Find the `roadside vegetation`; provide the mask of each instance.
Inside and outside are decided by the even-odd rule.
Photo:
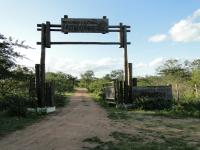
[[[158,103],[153,100],[149,100],[146,98],[137,99],[136,104],[134,110],[144,110],[153,111],[157,114],[169,116],[187,117],[191,117],[200,118],[200,89],[199,91],[200,85],[200,58],[192,61],[184,60],[171,59],[166,61],[157,68],[157,74],[153,76],[139,77],[137,78],[138,82],[137,81],[137,86],[153,86],[168,85],[172,85],[173,98],[172,102],[171,107],[161,107],[159,108],[152,106],[154,103]],[[86,87],[89,91],[98,97],[102,97],[103,93],[103,89],[105,84],[114,80],[123,80],[123,70],[115,70],[101,78],[96,78],[92,70],[84,72],[81,77],[80,84],[82,87]]]
[[[173,97],[174,97],[171,108],[157,109],[146,109],[143,106],[145,99],[138,99],[138,107],[127,110],[125,108],[121,107],[116,108],[115,105],[110,105],[103,99],[102,94],[103,84],[95,84],[102,80],[106,83],[111,81],[115,78],[109,74],[102,78],[98,79],[93,76],[87,86],[89,91],[92,92],[91,95],[96,102],[108,112],[108,118],[112,119],[113,125],[118,124],[122,126],[118,131],[111,132],[108,139],[102,139],[96,136],[87,138],[82,141],[88,145],[84,147],[84,149],[93,150],[122,150],[120,149],[127,150],[133,149],[140,150],[144,149],[153,150],[198,150],[200,146],[199,142],[200,138],[200,95],[199,91],[200,83],[200,60],[187,61],[174,60],[168,60],[161,65],[157,70],[157,75],[138,78],[138,86],[146,86],[167,85],[171,84],[173,89]],[[145,101],[145,105],[152,105],[152,101]],[[112,71],[118,75],[121,73],[118,71]]]
[[[22,48],[27,50],[32,48],[29,46],[24,44],[24,41],[20,42],[10,37],[8,38],[1,34],[0,35],[0,137],[5,135],[11,132],[25,127],[39,120],[45,116],[45,113],[29,112],[26,108],[33,108],[37,107],[37,100],[36,96],[34,97],[30,97],[29,88],[30,80],[34,78],[34,69],[19,65],[16,62],[17,59],[27,59],[27,58],[14,50],[17,48]],[[59,72],[57,73],[47,73],[46,76],[47,80],[55,81],[55,103],[56,107],[62,107],[66,105],[69,101],[68,96],[69,98],[69,93],[72,93],[74,88],[75,78],[73,76]]]

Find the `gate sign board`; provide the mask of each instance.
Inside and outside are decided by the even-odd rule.
[[[108,19],[105,18],[101,19],[94,19],[78,18],[62,18],[61,21],[61,27],[62,32],[67,33],[71,33],[69,32],[76,33],[108,33]]]

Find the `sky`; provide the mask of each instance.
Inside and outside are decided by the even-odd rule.
[[[133,64],[133,76],[139,76],[152,75],[156,74],[156,68],[168,59],[186,59],[191,60],[199,58],[200,54],[200,0],[116,0],[55,0],[0,0],[1,9],[0,18],[0,33],[8,37],[10,36],[21,41],[26,40],[25,44],[31,45],[35,49],[17,49],[21,54],[25,55],[28,59],[18,60],[18,63],[30,67],[34,67],[34,65],[40,61],[40,54],[41,48],[35,43],[41,40],[41,33],[37,31],[37,24],[44,23],[49,20],[52,24],[60,24],[62,16],[67,15],[71,18],[101,18],[106,15],[109,20],[109,25],[117,25],[121,22],[131,26],[131,31],[128,35],[128,41],[132,43],[128,47],[128,61]],[[116,69],[123,69],[123,50],[116,45],[109,45],[105,46],[99,45],[52,45],[51,48],[46,49],[46,71],[60,71],[77,76],[87,70],[93,70],[96,76],[100,77]],[[99,34],[88,34],[84,33],[80,34],[64,34],[60,32],[52,32],[51,37],[52,41],[95,41],[118,42],[119,38],[117,33]]]

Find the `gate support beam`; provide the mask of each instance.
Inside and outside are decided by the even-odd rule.
[[[124,103],[127,104],[128,102],[128,62],[127,47],[127,30],[126,26],[124,26],[121,22],[120,25],[120,41],[121,45],[120,43],[120,48],[124,48]]]
[[[40,71],[40,87],[41,103],[41,107],[44,107],[45,105],[45,51],[46,39],[45,41],[46,37],[45,39],[46,33],[45,35],[46,29],[46,25],[44,24],[42,24],[41,40],[41,58],[40,62],[41,66]]]

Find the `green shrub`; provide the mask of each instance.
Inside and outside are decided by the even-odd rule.
[[[25,96],[17,95],[9,95],[11,96],[7,96],[6,99],[7,110],[9,114],[10,115],[12,116],[25,117],[27,113],[27,106],[28,100]]]
[[[96,94],[97,96],[101,96],[102,98],[103,94],[103,88],[104,84],[108,82],[107,80],[101,79],[97,79],[95,80],[90,83],[88,88],[89,92]]]
[[[168,100],[158,99],[158,98],[156,99],[148,97],[139,97],[141,98],[137,98],[134,102],[135,107],[138,108],[146,110],[157,110],[168,109],[172,107],[172,100]]]

